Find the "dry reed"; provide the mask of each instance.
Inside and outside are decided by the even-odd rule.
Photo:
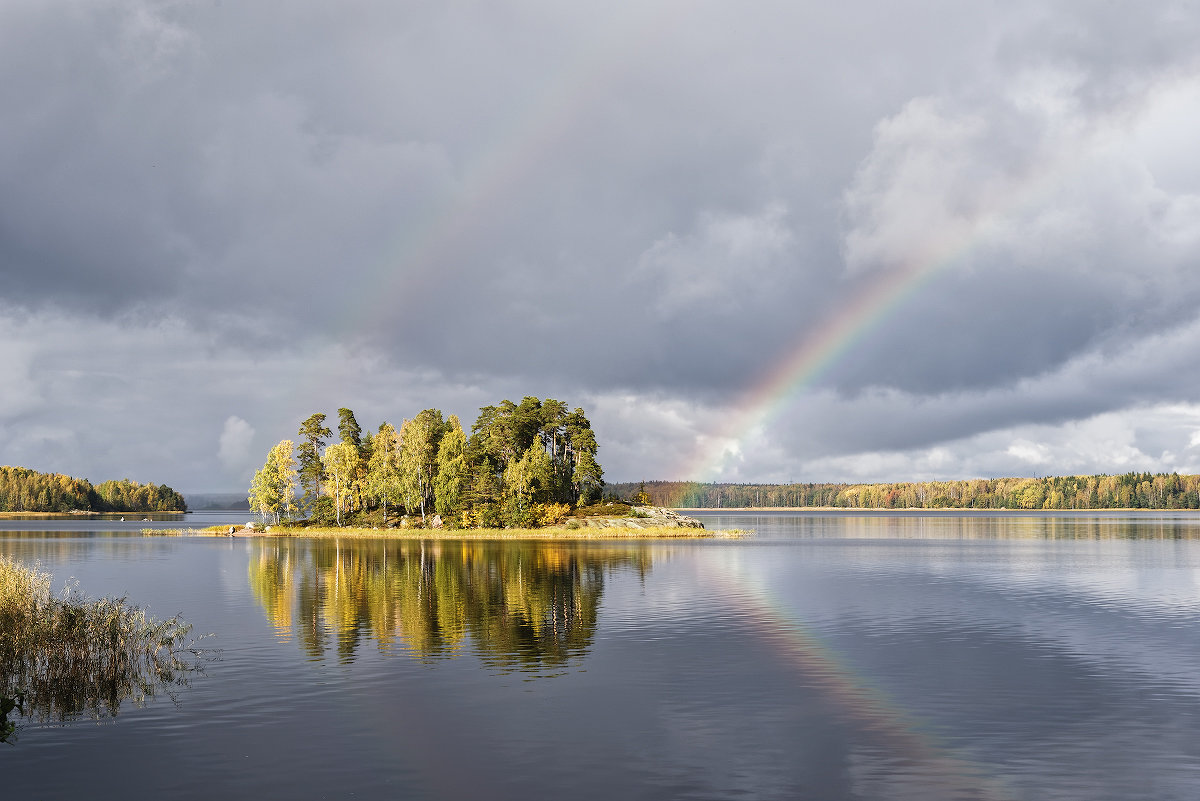
[[[158,622],[123,598],[88,599],[71,586],[56,597],[51,591],[51,575],[25,566],[6,556],[0,556],[0,741],[10,738],[16,726],[6,718],[14,709],[25,716],[42,721],[63,721],[85,716],[96,718],[115,716],[125,700],[139,705],[163,688],[185,684],[186,673],[198,667],[198,653],[187,639],[191,626],[174,617]]]

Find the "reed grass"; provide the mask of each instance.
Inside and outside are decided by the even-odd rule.
[[[27,568],[8,556],[0,556],[0,742],[11,738],[16,726],[6,718],[13,710],[33,719],[62,721],[88,716],[97,719],[116,715],[123,701],[139,705],[165,687],[185,685],[187,674],[198,667],[199,653],[188,639],[191,627],[176,617],[156,622],[143,610],[128,603],[125,598],[87,599],[74,587],[67,587],[57,596],[51,592],[51,577],[37,568]]]

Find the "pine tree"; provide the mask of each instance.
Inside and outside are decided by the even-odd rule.
[[[305,513],[310,513],[321,492],[321,482],[324,477],[324,470],[321,457],[321,449],[328,438],[332,436],[331,430],[324,425],[326,415],[322,413],[315,413],[302,422],[298,431],[301,441],[296,453],[299,464],[299,479],[304,491],[301,503]]]

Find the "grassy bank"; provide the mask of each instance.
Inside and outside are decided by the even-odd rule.
[[[141,703],[163,686],[182,683],[185,674],[196,666],[187,637],[191,627],[177,618],[156,622],[143,610],[128,603],[123,598],[87,599],[71,588],[56,596],[51,591],[51,575],[21,564],[6,556],[0,556],[0,742],[10,739],[16,727],[7,717],[13,710],[36,720],[67,720],[83,716],[98,718],[116,715],[122,702]]]
[[[271,526],[266,529],[237,529],[230,535],[230,526],[213,526],[203,529],[192,530],[170,529],[143,529],[144,534],[174,536],[191,534],[200,536],[268,536],[330,538],[376,538],[422,540],[580,540],[635,539],[684,539],[733,538],[743,536],[745,531],[719,531],[682,527],[638,527],[628,526],[567,528],[563,527],[548,527],[532,529],[461,529],[395,528],[381,529],[344,527],[340,528]]]

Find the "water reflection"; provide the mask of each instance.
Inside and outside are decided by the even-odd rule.
[[[140,707],[161,691],[173,696],[174,688],[187,685],[187,674],[200,668],[200,653],[186,641],[191,627],[177,618],[158,622],[122,599],[87,600],[74,591],[61,598],[50,595],[50,575],[24,569],[15,563],[0,561],[0,584],[4,589],[0,615],[0,743],[14,742],[20,720],[63,723],[86,717],[96,720],[117,716],[125,703]]]
[[[428,661],[452,657],[470,642],[487,665],[505,670],[561,669],[571,658],[584,656],[593,642],[606,573],[618,568],[645,575],[652,561],[646,546],[616,546],[585,543],[261,539],[252,542],[248,576],[252,591],[279,633],[296,638],[313,659],[323,659],[335,652],[340,662],[354,662],[364,639],[373,640],[382,651],[397,645]]]
[[[1069,512],[1030,514],[1003,514],[959,511],[942,513],[868,512],[816,512],[810,513],[739,515],[698,513],[710,528],[741,527],[754,528],[760,536],[814,539],[955,539],[1012,540],[1027,539],[1050,540],[1177,540],[1200,539],[1200,517],[1196,512],[1183,510],[1151,513],[1122,512],[1104,513]]]

